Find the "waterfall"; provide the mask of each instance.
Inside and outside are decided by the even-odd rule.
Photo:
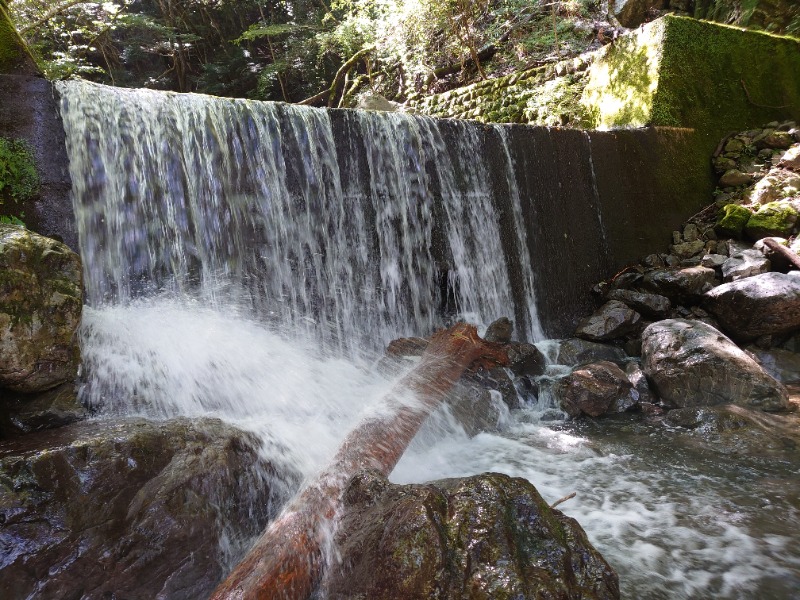
[[[455,313],[483,325],[500,316],[523,314],[519,336],[540,337],[525,230],[519,226],[513,241],[522,265],[510,265],[501,242],[498,201],[484,160],[487,130],[474,122],[445,122],[403,114],[348,111],[333,124],[330,111],[291,105],[106,87],[82,82],[59,83],[89,306],[124,304],[155,293],[188,295],[212,306],[234,300],[283,331],[305,331],[346,352],[367,346],[375,349],[396,336],[429,334]],[[510,152],[501,131],[509,189],[517,219],[520,211]],[[516,308],[511,279],[520,267],[524,273],[524,306]]]

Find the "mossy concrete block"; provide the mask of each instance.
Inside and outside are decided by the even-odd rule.
[[[755,213],[749,219],[745,227],[746,234],[752,239],[760,239],[764,237],[775,236],[787,237],[792,231],[798,219],[798,212],[787,202],[771,202],[764,205]]]
[[[39,75],[40,71],[25,44],[12,24],[4,6],[0,3],[0,74],[16,74]]]
[[[800,36],[800,4],[795,0],[749,0],[745,2],[738,0],[697,0],[694,15],[699,18],[751,28],[760,29],[776,33],[782,33]]]
[[[606,49],[590,69],[588,83],[581,99],[592,118],[593,125],[598,128],[635,127],[650,125],[695,128],[716,139],[728,132],[776,120],[800,119],[800,86],[796,77],[800,70],[800,40],[711,23],[683,17],[666,16],[622,37]]]
[[[743,206],[735,204],[728,204],[721,210],[714,230],[721,236],[737,238],[741,236],[743,230],[753,214],[749,209]]]

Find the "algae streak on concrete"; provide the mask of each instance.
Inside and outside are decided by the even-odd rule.
[[[37,75],[41,73],[26,46],[11,22],[4,6],[0,3],[0,74],[20,74]]]
[[[664,17],[617,41],[593,66],[581,101],[590,113],[594,126],[599,128],[655,126],[687,127],[696,129],[710,140],[731,132],[777,120],[800,119],[800,86],[796,75],[800,72],[800,40],[680,17]]]

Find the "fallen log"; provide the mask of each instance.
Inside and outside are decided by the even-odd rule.
[[[793,252],[788,248],[778,243],[774,239],[766,238],[763,240],[766,247],[782,257],[796,269],[800,270],[800,256]]]
[[[378,416],[363,420],[345,439],[330,465],[289,504],[278,518],[270,524],[246,556],[211,596],[211,600],[306,600],[318,583],[322,573],[325,549],[331,537],[333,522],[346,484],[355,473],[364,468],[375,469],[388,476],[423,422],[440,403],[465,370],[476,365],[489,366],[505,365],[508,361],[505,349],[501,344],[487,342],[478,337],[475,327],[461,323],[433,335],[418,365],[402,379],[385,400],[384,409]]]

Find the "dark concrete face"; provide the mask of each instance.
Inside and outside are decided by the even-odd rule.
[[[25,223],[31,230],[63,241],[74,250],[78,250],[77,233],[70,194],[71,184],[68,167],[64,131],[52,84],[43,78],[25,75],[0,75],[0,136],[23,139],[31,146],[42,185],[37,196],[22,205]]]

